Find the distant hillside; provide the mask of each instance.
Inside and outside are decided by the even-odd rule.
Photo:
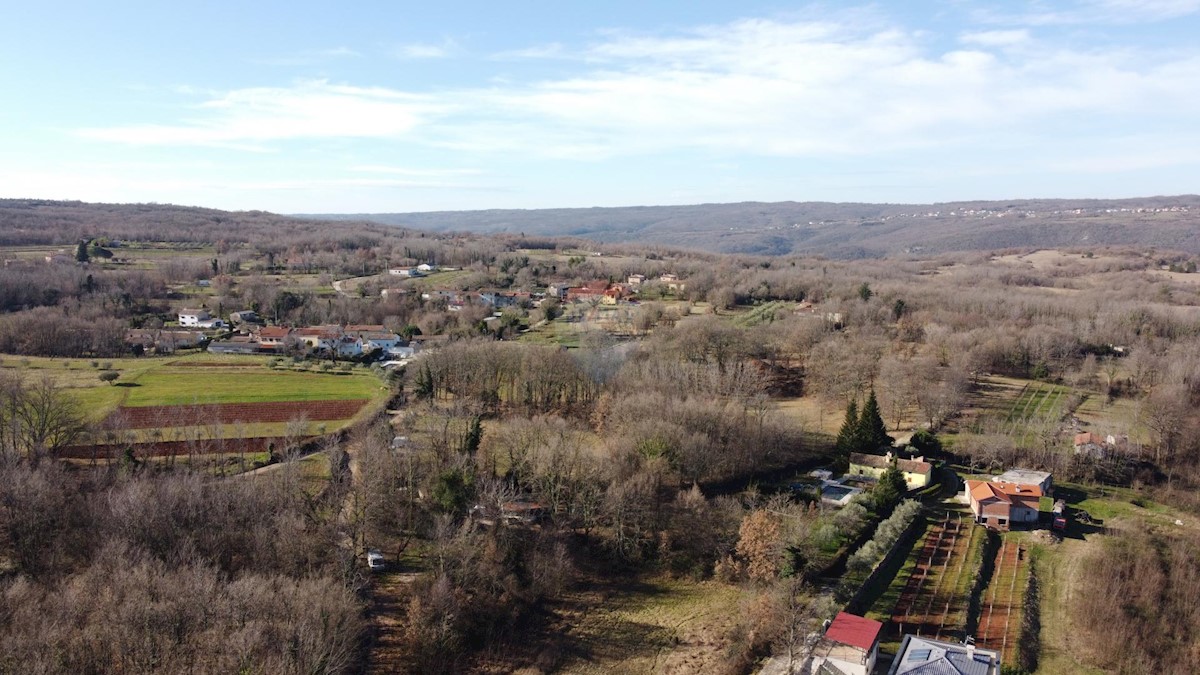
[[[346,223],[337,230],[312,220],[257,211],[229,211],[164,204],[113,204],[31,199],[0,199],[0,245],[61,245],[100,235],[115,239],[152,240],[179,242],[213,242],[223,239],[230,242],[273,240],[286,244],[298,237],[341,238],[351,239],[387,231],[378,224]]]
[[[523,233],[530,236],[576,236],[603,242],[655,243],[723,253],[782,254],[817,254],[842,258],[872,257],[908,252],[936,252],[1024,247],[1064,247],[1098,245],[1149,246],[1200,253],[1200,195],[1112,200],[1026,200],[905,205],[809,202],[753,203],[574,209],[514,210],[307,216],[316,218],[370,221],[425,230],[485,233]]]

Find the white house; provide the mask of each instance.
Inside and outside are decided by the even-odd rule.
[[[435,266],[425,263],[421,264],[417,266],[417,271],[428,273],[436,270]]]
[[[388,271],[389,275],[404,277],[418,277],[423,275],[417,268],[390,268]]]
[[[403,342],[403,338],[397,334],[385,331],[363,331],[351,335],[356,335],[362,343],[362,347],[363,351],[371,351],[377,349],[386,350],[390,350],[398,346]]]
[[[411,346],[394,346],[386,350],[388,355],[388,356],[399,359],[410,359],[414,357],[416,353],[415,347]]]
[[[197,326],[203,321],[210,321],[212,317],[205,309],[189,309],[185,308],[178,311],[178,321],[181,326]]]
[[[178,314],[178,321],[180,326],[210,329],[215,328],[223,328],[227,326],[224,321],[218,318],[213,318],[205,309],[185,309],[180,310]]]
[[[344,335],[334,341],[334,345],[339,356],[346,357],[353,357],[362,354],[364,350],[363,342],[359,339],[348,335]]]

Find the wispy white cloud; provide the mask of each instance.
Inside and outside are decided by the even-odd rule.
[[[269,180],[216,179],[207,177],[169,176],[169,168],[165,167],[156,173],[147,171],[120,171],[98,172],[93,169],[38,171],[0,171],[0,180],[10,194],[49,199],[81,199],[91,201],[149,201],[180,202],[180,194],[203,195],[207,196],[190,203],[200,204],[218,195],[237,193],[249,195],[261,195],[265,193],[320,193],[339,194],[351,191],[371,192],[406,191],[505,192],[508,188],[500,185],[450,180],[414,180],[395,178],[346,177],[337,175]],[[262,202],[244,201],[248,207],[262,208]]]
[[[1007,150],[1038,145],[1038,136],[1062,132],[1072,138],[1086,137],[1088,127],[1105,128],[1132,120],[1141,125],[1200,114],[1200,92],[1180,84],[1200,81],[1200,48],[1168,54],[1132,49],[1077,49],[1041,43],[1024,29],[964,33],[960,49],[939,50],[927,34],[872,23],[747,20],[664,36],[608,35],[594,45],[567,55],[580,62],[570,78],[498,81],[487,87],[421,93],[314,81],[286,87],[239,89],[209,98],[180,123],[83,130],[86,137],[126,143],[273,146],[280,141],[327,138],[372,139],[418,143],[469,154],[518,152],[525,156],[587,160],[681,150],[699,150],[720,155],[754,154],[790,157],[862,156],[936,148]]]
[[[192,117],[177,124],[135,125],[118,127],[82,129],[79,134],[93,139],[141,145],[207,145],[229,147],[262,148],[273,141],[320,138],[398,138],[410,133],[428,116],[447,109],[448,104],[426,96],[377,87],[359,87],[331,84],[326,81],[308,81],[289,87],[265,87],[234,90],[206,101],[192,109]]]

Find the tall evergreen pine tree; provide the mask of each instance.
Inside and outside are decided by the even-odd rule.
[[[476,415],[472,419],[463,443],[463,451],[469,455],[474,456],[479,449],[482,438],[481,416]]]
[[[859,448],[857,447],[856,438],[859,427],[859,418],[856,400],[852,400],[847,407],[845,419],[838,433],[836,440],[836,447],[839,455],[847,455],[852,452],[858,452]]]
[[[858,451],[874,453],[881,448],[890,448],[894,441],[887,433],[885,424],[881,416],[875,392],[872,389],[859,417],[856,436]]]

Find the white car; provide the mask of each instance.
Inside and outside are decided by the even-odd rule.
[[[367,562],[368,566],[371,571],[378,571],[382,570],[386,567],[386,563],[384,557],[381,552],[375,549],[372,549],[367,552]]]

